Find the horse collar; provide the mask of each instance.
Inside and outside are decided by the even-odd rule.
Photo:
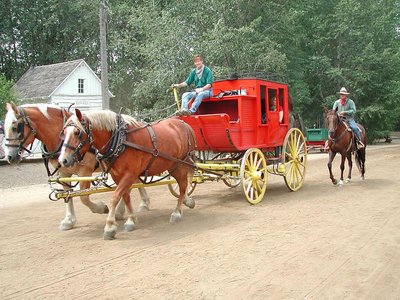
[[[100,149],[96,151],[96,156],[97,160],[105,162],[109,169],[105,172],[108,172],[111,168],[116,159],[120,156],[125,149],[125,145],[124,142],[126,141],[127,133],[127,124],[119,113],[116,118],[117,118],[116,123],[117,121],[117,127],[112,133],[111,137],[107,143]],[[100,152],[104,150],[105,154]]]

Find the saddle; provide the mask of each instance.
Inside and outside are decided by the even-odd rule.
[[[349,126],[348,122],[344,120],[343,123],[345,124],[346,130],[351,132],[352,134],[352,139],[354,142],[356,149],[363,148],[364,146],[362,142],[363,137],[363,133],[357,122],[357,126],[359,130],[361,138],[361,140],[358,140],[357,136],[350,126]]]

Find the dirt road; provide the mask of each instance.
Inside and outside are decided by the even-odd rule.
[[[399,198],[400,166],[400,145],[368,147],[366,181],[360,181],[356,170],[352,182],[341,188],[333,186],[328,178],[326,154],[309,155],[306,183],[300,191],[289,192],[281,177],[269,176],[269,185],[264,201],[253,207],[245,201],[240,189],[229,189],[222,183],[206,183],[198,186],[194,194],[196,209],[184,209],[184,221],[173,225],[169,224],[169,216],[175,205],[175,200],[163,186],[149,189],[152,211],[138,214],[139,226],[134,232],[122,232],[123,221],[115,241],[105,241],[101,238],[106,215],[93,215],[76,200],[78,222],[75,229],[65,232],[59,231],[58,225],[64,214],[63,202],[50,202],[47,198],[49,190],[46,184],[8,187],[0,189],[0,225],[2,230],[0,245],[0,299],[175,299],[400,299],[400,202]],[[0,166],[1,177],[16,176],[11,171]],[[46,176],[41,165],[38,171],[31,170],[30,176]],[[101,194],[92,198],[106,201],[110,194]],[[24,173],[17,179],[28,184],[33,182],[24,178]],[[133,190],[136,206],[138,202],[138,194]],[[335,175],[339,171],[336,160]]]

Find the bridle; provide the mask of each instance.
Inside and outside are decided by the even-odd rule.
[[[83,157],[80,152],[81,149],[88,144],[92,145],[93,143],[92,130],[92,125],[90,121],[86,118],[83,118],[81,122],[82,127],[77,125],[73,122],[71,122],[65,125],[61,134],[61,139],[64,141],[62,145],[64,147],[72,150],[73,151],[72,155],[73,159],[79,162],[82,161]],[[68,127],[72,127],[70,126],[77,128],[79,132],[77,136],[79,143],[76,147],[70,144],[65,142],[64,130]],[[82,140],[82,138],[85,133],[86,135],[86,139]]]
[[[335,112],[336,118],[336,123],[333,129],[329,131],[329,139],[333,140],[334,141],[338,139],[333,137],[333,133],[334,135],[336,131],[338,126],[340,123],[340,116],[336,113]],[[329,113],[329,115],[333,116],[333,113]]]
[[[97,150],[91,147],[90,151],[94,152],[96,155],[96,159],[101,167],[103,171],[107,173],[111,168],[116,159],[121,155],[125,148],[125,144],[127,131],[127,125],[120,114],[117,114],[117,128],[113,132],[109,140],[101,149]],[[82,127],[72,122],[64,127],[72,126],[78,129],[80,133],[76,136],[80,143],[76,147],[64,142],[63,146],[72,150],[72,158],[76,161],[81,161],[83,157],[80,152],[83,147],[89,143],[93,147],[92,125],[90,121],[87,117],[83,117],[81,123]],[[82,141],[84,133],[87,135],[86,139]],[[108,166],[106,171],[103,169],[104,165]],[[81,130],[83,126],[84,130]]]
[[[37,132],[32,126],[29,116],[26,115],[25,110],[23,107],[19,107],[19,114],[17,118],[16,118],[18,122],[17,125],[17,137],[15,138],[6,138],[6,142],[4,146],[9,147],[19,148],[19,153],[17,154],[21,155],[23,150],[27,151],[30,154],[32,154],[31,149],[32,151],[33,143],[31,143],[31,145],[30,150],[23,146],[32,134],[36,139],[37,137]],[[25,125],[29,128],[29,132],[25,137],[25,128],[24,124]],[[8,143],[12,141],[19,141],[19,144],[10,143]]]

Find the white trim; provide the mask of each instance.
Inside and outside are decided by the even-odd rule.
[[[82,61],[84,61],[82,58],[80,63],[78,63],[78,64],[63,80],[53,91],[49,96],[50,97],[52,97],[55,92],[63,83],[67,81],[67,80],[76,69],[81,65]]]
[[[101,86],[101,81],[99,78],[90,67],[84,60],[85,59],[81,59],[81,62],[71,71],[69,75],[67,75],[64,79],[53,91],[48,97],[51,98],[55,92],[59,89],[62,84],[68,80],[71,76],[77,69],[79,67],[83,64],[82,63],[88,68],[100,84]],[[107,90],[108,92],[110,97],[115,97],[109,90],[108,88]]]

